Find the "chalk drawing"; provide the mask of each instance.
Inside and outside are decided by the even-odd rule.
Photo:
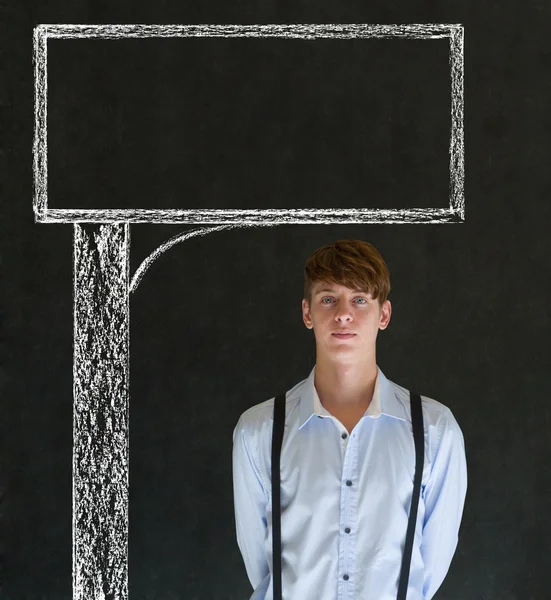
[[[230,229],[234,229],[238,227],[246,227],[252,225],[246,225],[236,224],[234,225],[223,225],[218,227],[208,228],[202,228],[177,234],[168,240],[151,253],[140,265],[137,269],[132,278],[129,289],[130,293],[134,292],[147,270],[158,257],[176,244],[183,242],[194,237],[201,237],[214,232]]]
[[[347,224],[380,223],[387,224],[420,223],[428,224],[461,222],[465,219],[464,180],[463,90],[464,85],[463,26],[455,24],[371,25],[367,24],[261,25],[68,25],[38,25],[34,31],[35,106],[34,165],[34,209],[36,222],[95,223],[125,222],[130,223],[244,224],[273,222],[279,224]],[[250,209],[246,210],[226,209],[82,209],[48,209],[47,193],[47,39],[101,39],[148,38],[152,37],[230,37],[316,39],[392,38],[413,39],[449,39],[451,100],[449,206],[444,208],[348,209]]]
[[[129,224],[96,225],[85,227],[74,224],[74,289],[73,436],[73,599],[127,598],[128,497],[129,348],[129,297],[128,288]]]
[[[371,25],[364,24],[228,25],[48,25],[35,26],[33,60],[35,89],[33,159],[34,190],[33,206],[36,223],[72,223],[74,228],[74,350],[73,365],[74,397],[73,420],[73,600],[128,600],[128,515],[130,294],[135,291],[145,273],[159,256],[178,243],[227,229],[299,224],[417,223],[421,224],[458,223],[465,221],[464,190],[463,92],[463,26],[455,24]],[[315,40],[323,38],[347,39],[366,38],[449,39],[451,105],[449,206],[445,208],[374,209],[165,209],[48,209],[47,168],[47,39],[113,39],[150,37],[273,37]],[[130,241],[130,223],[177,223],[211,225],[174,235],[143,260],[131,279],[129,269]]]

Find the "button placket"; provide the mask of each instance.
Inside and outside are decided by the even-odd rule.
[[[344,555],[342,579],[345,581],[349,581],[350,577],[349,573],[347,572],[349,567],[348,562],[348,557],[350,550],[350,545],[352,541],[349,536],[344,536],[342,543],[343,543]],[[342,495],[343,501],[345,502],[344,521],[343,525],[349,520],[350,500],[350,495],[351,491],[345,491]],[[351,458],[350,454],[344,461],[343,477],[349,468]],[[344,482],[347,488],[351,487],[353,483],[352,479],[348,478]],[[345,440],[349,437],[347,432],[343,432],[341,435],[344,444],[348,444]],[[341,531],[347,534],[351,532],[349,527],[344,527]],[[347,453],[350,449],[350,446],[347,446]]]

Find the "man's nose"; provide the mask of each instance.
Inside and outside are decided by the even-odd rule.
[[[351,311],[350,310],[346,308],[344,309],[340,308],[337,312],[336,317],[337,319],[342,320],[346,320],[350,319],[351,315]]]

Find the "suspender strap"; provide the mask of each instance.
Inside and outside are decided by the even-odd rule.
[[[422,406],[421,399],[419,395],[410,391],[411,414],[416,458],[415,467],[414,484],[404,550],[401,569],[398,591],[397,600],[406,600],[413,544],[414,540],[420,493],[424,461],[424,435]]]
[[[284,431],[285,415],[285,393],[276,397],[274,403],[274,422],[272,434],[272,454],[271,467],[272,489],[272,509],[273,583],[273,596],[274,600],[282,600],[282,577],[281,556],[282,552],[281,545],[281,514],[280,481],[280,459],[281,449]]]
[[[280,457],[284,431],[285,417],[285,393],[275,397],[274,406],[274,423],[272,433],[272,458],[271,462],[272,498],[273,600],[282,600],[281,531],[280,465]],[[397,600],[406,600],[412,551],[417,517],[424,462],[424,436],[423,419],[421,398],[418,394],[410,392],[411,413],[416,459],[413,491],[400,576]]]

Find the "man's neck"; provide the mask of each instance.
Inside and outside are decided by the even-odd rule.
[[[322,405],[328,409],[338,407],[353,409],[357,408],[366,410],[372,399],[378,372],[374,356],[370,362],[358,364],[337,364],[321,360],[316,361],[314,384]]]

